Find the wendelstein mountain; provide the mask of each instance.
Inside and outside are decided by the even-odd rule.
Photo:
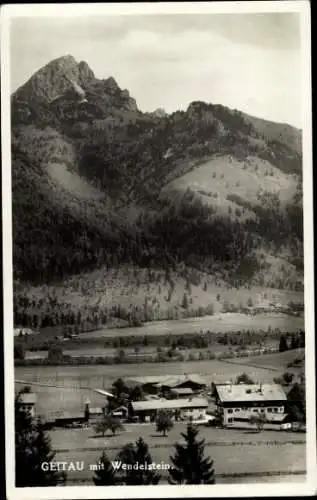
[[[183,266],[212,274],[216,272],[226,281],[250,285],[256,284],[299,291],[303,289],[302,170],[301,132],[293,127],[256,118],[220,105],[192,102],[186,110],[167,114],[162,108],[152,113],[141,112],[127,90],[121,90],[114,78],[97,79],[85,61],[77,63],[72,56],[66,56],[52,61],[38,71],[11,96],[14,269],[16,282],[42,284],[65,279],[70,275],[127,264],[168,270]]]

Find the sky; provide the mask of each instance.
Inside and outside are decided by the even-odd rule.
[[[51,59],[72,54],[78,62],[85,60],[98,78],[114,77],[120,87],[128,89],[141,111],[151,111],[162,107],[168,112],[187,108],[190,102],[197,100],[224,105],[259,117],[289,124],[301,128],[301,58],[299,13],[240,14],[223,14],[121,15],[75,18],[43,18],[29,17],[12,19],[10,33],[11,91],[15,90]]]

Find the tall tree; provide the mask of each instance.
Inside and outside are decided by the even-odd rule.
[[[162,410],[158,412],[156,423],[156,428],[158,432],[162,432],[164,436],[166,436],[168,431],[172,429],[174,424],[172,420],[171,413],[165,410]]]
[[[279,352],[283,352],[287,350],[288,349],[288,345],[286,336],[283,333],[280,337],[279,348]]]
[[[288,399],[290,408],[294,407],[292,406],[297,406],[302,413],[303,414],[303,418],[305,421],[306,417],[306,396],[305,385],[304,383],[300,384],[296,382],[288,393],[287,398]]]
[[[125,445],[118,455],[117,460],[128,466],[122,473],[121,479],[124,484],[129,485],[154,485],[159,483],[161,476],[153,468],[153,461],[148,446],[141,437],[135,442],[135,446],[132,442]]]
[[[15,403],[15,453],[16,463],[15,467],[16,475],[16,487],[26,487],[55,486],[62,482],[66,482],[66,474],[62,472],[47,470],[41,464],[54,461],[55,453],[52,449],[50,438],[44,430],[43,422],[39,419],[35,421],[32,417],[29,410],[25,408],[21,395],[23,391],[16,396]]]
[[[95,470],[95,474],[93,478],[94,484],[98,486],[107,486],[116,485],[120,482],[116,472],[105,452],[103,452],[101,456],[97,462],[97,469]]]
[[[14,359],[16,359],[23,360],[25,357],[25,349],[23,345],[21,344],[16,344],[14,347]]]
[[[295,348],[299,347],[299,340],[298,335],[295,335],[295,333],[293,333],[291,339],[291,349],[297,349]]]
[[[215,474],[213,466],[213,462],[209,457],[204,459],[204,440],[197,441],[198,429],[191,424],[188,424],[186,433],[181,433],[181,436],[185,439],[185,444],[175,443],[175,454],[170,457],[174,468],[169,469],[170,476],[169,481],[172,484],[215,484]]]

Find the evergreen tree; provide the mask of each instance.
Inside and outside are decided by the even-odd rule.
[[[141,437],[136,442],[136,444],[130,443],[124,446],[120,452],[117,459],[121,462],[127,465],[127,469],[122,472],[121,481],[127,485],[154,485],[159,483],[161,476],[152,469],[152,458],[147,445]],[[135,464],[136,468],[132,469]]]
[[[290,401],[291,402],[290,407],[294,406],[294,404],[302,411],[304,420],[306,417],[306,397],[305,384],[301,384],[295,383],[292,388],[288,393],[287,395],[288,401]]]
[[[14,359],[16,359],[23,360],[25,357],[25,350],[23,345],[21,344],[16,344],[14,347]]]
[[[287,350],[288,350],[288,346],[287,339],[285,335],[281,335],[279,345],[279,352],[283,352]]]
[[[104,451],[101,456],[97,462],[97,469],[93,478],[94,484],[97,486],[109,486],[118,484],[119,482],[116,472],[107,456]]]
[[[181,433],[181,435],[185,440],[185,444],[176,443],[175,446],[176,451],[174,456],[170,456],[173,466],[169,471],[170,476],[169,481],[172,484],[215,484],[215,475],[213,467],[213,461],[209,458],[204,458],[204,440],[197,441],[198,429],[191,424],[188,424],[186,433]]]
[[[188,309],[189,305],[188,297],[186,293],[184,293],[182,302],[181,306],[185,309]]]
[[[66,474],[57,471],[43,470],[41,466],[45,462],[50,462],[54,461],[55,453],[52,449],[50,438],[44,430],[43,422],[39,419],[35,422],[29,411],[24,406],[21,397],[22,391],[17,396],[15,400],[15,453],[16,463],[15,467],[16,475],[16,487],[28,487],[55,486],[60,483],[66,481]]]
[[[299,347],[299,343],[297,335],[294,334],[296,333],[293,333],[291,339],[291,349],[297,349],[295,348]]]

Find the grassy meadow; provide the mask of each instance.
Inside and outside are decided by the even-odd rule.
[[[258,433],[233,429],[228,430],[207,428],[201,427],[200,432],[200,437],[206,439],[205,453],[213,459],[216,473],[224,476],[237,475],[263,475],[263,482],[270,481],[269,473],[274,474],[278,473],[291,474],[305,471],[305,434],[299,433],[288,433],[280,431],[262,431]],[[177,424],[167,437],[163,437],[157,434],[154,425],[126,425],[125,431],[116,436],[94,437],[94,432],[92,428],[84,429],[70,430],[66,432],[57,430],[50,432],[53,446],[57,453],[57,460],[63,460],[84,461],[85,465],[84,471],[80,472],[69,473],[69,480],[86,481],[92,480],[93,472],[89,470],[89,466],[96,463],[104,448],[111,459],[115,459],[120,448],[130,442],[134,442],[141,435],[149,446],[153,461],[169,463],[173,444],[181,439],[180,434],[185,428],[185,424]],[[161,471],[166,481],[167,471]],[[248,477],[245,482],[250,482]]]

